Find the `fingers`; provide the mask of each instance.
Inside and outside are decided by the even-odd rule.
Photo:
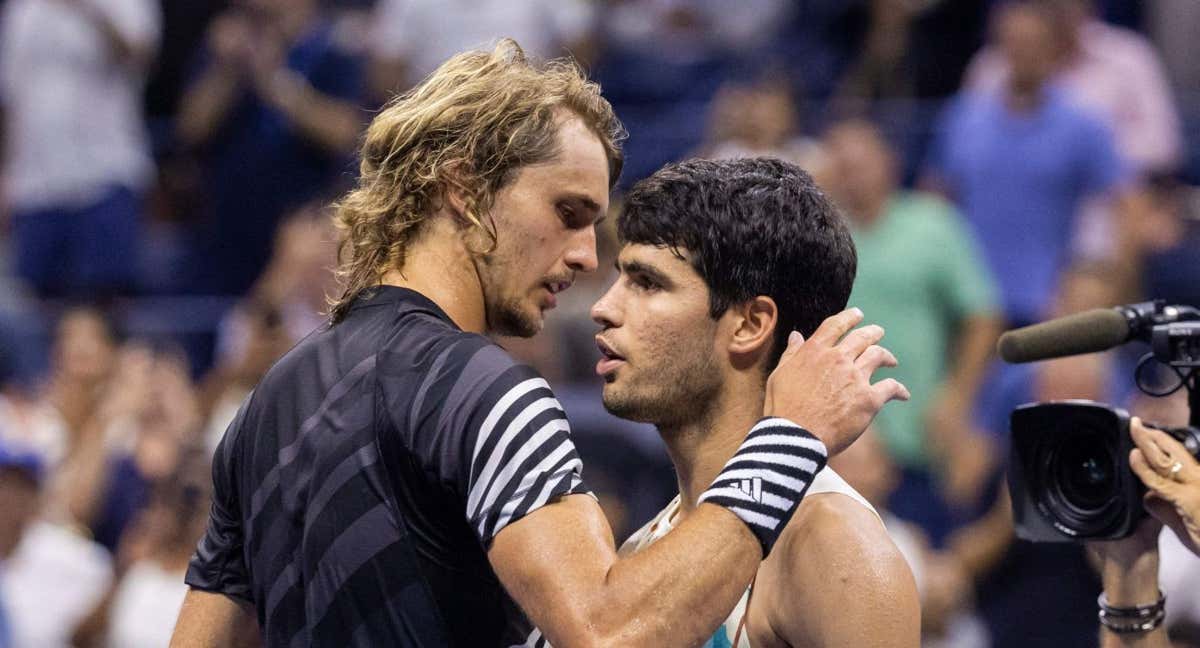
[[[892,378],[887,378],[876,383],[871,386],[871,390],[876,399],[880,407],[884,404],[893,400],[908,401],[911,396],[907,388],[900,382]]]
[[[872,346],[881,341],[884,335],[884,329],[880,326],[872,324],[854,330],[847,334],[838,347],[852,358],[857,358]]]
[[[883,347],[876,345],[871,345],[856,358],[855,364],[861,371],[865,372],[868,377],[881,367],[894,367],[898,366],[898,361],[890,351]]]
[[[816,341],[833,346],[848,332],[863,320],[863,312],[857,308],[851,308],[825,319],[811,337],[811,341]]]
[[[1147,488],[1154,492],[1170,496],[1172,490],[1176,483],[1157,472],[1148,461],[1146,456],[1139,447],[1130,452],[1130,467]]]
[[[1146,426],[1140,418],[1134,417],[1131,421],[1131,435],[1138,448],[1142,449],[1153,466],[1157,468],[1168,469],[1175,461],[1182,461],[1185,467],[1193,463],[1190,458],[1190,453],[1178,440],[1159,430]]]

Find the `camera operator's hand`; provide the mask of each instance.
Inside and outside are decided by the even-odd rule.
[[[1131,435],[1137,447],[1131,451],[1130,462],[1131,468],[1148,489],[1144,505],[1151,514],[1172,529],[1192,552],[1200,556],[1200,465],[1180,442],[1162,431],[1145,426],[1139,417],[1131,420]]]
[[[862,320],[862,312],[855,308],[827,318],[807,341],[793,331],[779,363],[768,379],[764,415],[787,418],[807,429],[825,444],[831,457],[846,448],[858,438],[881,408],[892,399],[909,400],[909,391],[892,377],[872,384],[871,375],[882,366],[896,366],[897,362],[892,353],[877,344],[883,337],[883,329],[875,324],[850,330]]]

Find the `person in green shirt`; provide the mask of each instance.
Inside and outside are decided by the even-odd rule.
[[[891,347],[901,365],[886,372],[911,388],[911,402],[883,410],[875,425],[895,460],[909,473],[928,474],[949,506],[973,504],[995,464],[996,454],[987,437],[971,430],[970,413],[1001,327],[995,287],[975,242],[954,207],[934,195],[900,190],[898,158],[877,129],[871,123],[856,120],[837,123],[827,131],[823,141],[829,164],[823,182],[849,219],[860,260],[851,300],[885,327]]]

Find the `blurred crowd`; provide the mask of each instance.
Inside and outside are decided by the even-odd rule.
[[[239,404],[277,357],[322,321],[327,296],[336,295],[336,242],[327,207],[355,179],[355,143],[376,110],[455,53],[509,36],[539,58],[571,53],[600,84],[631,133],[617,194],[668,161],[690,157],[777,156],[801,164],[834,197],[853,226],[860,264],[851,302],[883,327],[913,401],[888,406],[865,438],[831,464],[876,506],[914,570],[922,597],[925,646],[1094,646],[1099,580],[1079,545],[1034,545],[1015,540],[1004,485],[1008,412],[1019,403],[1056,398],[1089,398],[1118,404],[1160,424],[1186,423],[1186,401],[1143,397],[1131,383],[1139,349],[1017,367],[1000,365],[991,352],[1001,330],[1080,310],[1154,298],[1200,306],[1200,3],[1187,0],[232,0],[0,0],[0,646],[165,646],[184,592],[183,571],[207,518],[209,455]],[[618,243],[609,220],[598,236],[601,272],[579,278],[536,339],[501,342],[547,376],[567,411],[593,487],[621,540],[670,500],[675,480],[655,430],[614,419],[600,405],[589,307],[609,283]],[[1200,646],[1200,563],[1184,558],[1167,533],[1162,544],[1169,624],[1178,646]]]

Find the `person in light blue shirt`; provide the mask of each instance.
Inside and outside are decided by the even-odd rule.
[[[1070,260],[1077,213],[1082,200],[1099,194],[1115,200],[1118,214],[1128,210],[1129,170],[1116,151],[1112,135],[1101,122],[1074,105],[1049,82],[1057,65],[1056,21],[1049,10],[1027,2],[1004,7],[997,21],[996,37],[1013,70],[1008,83],[1002,90],[961,94],[943,114],[926,171],[926,184],[940,190],[957,202],[982,246],[985,260],[999,283],[1004,312],[1011,325],[1023,325],[1043,318],[1061,275]]]

